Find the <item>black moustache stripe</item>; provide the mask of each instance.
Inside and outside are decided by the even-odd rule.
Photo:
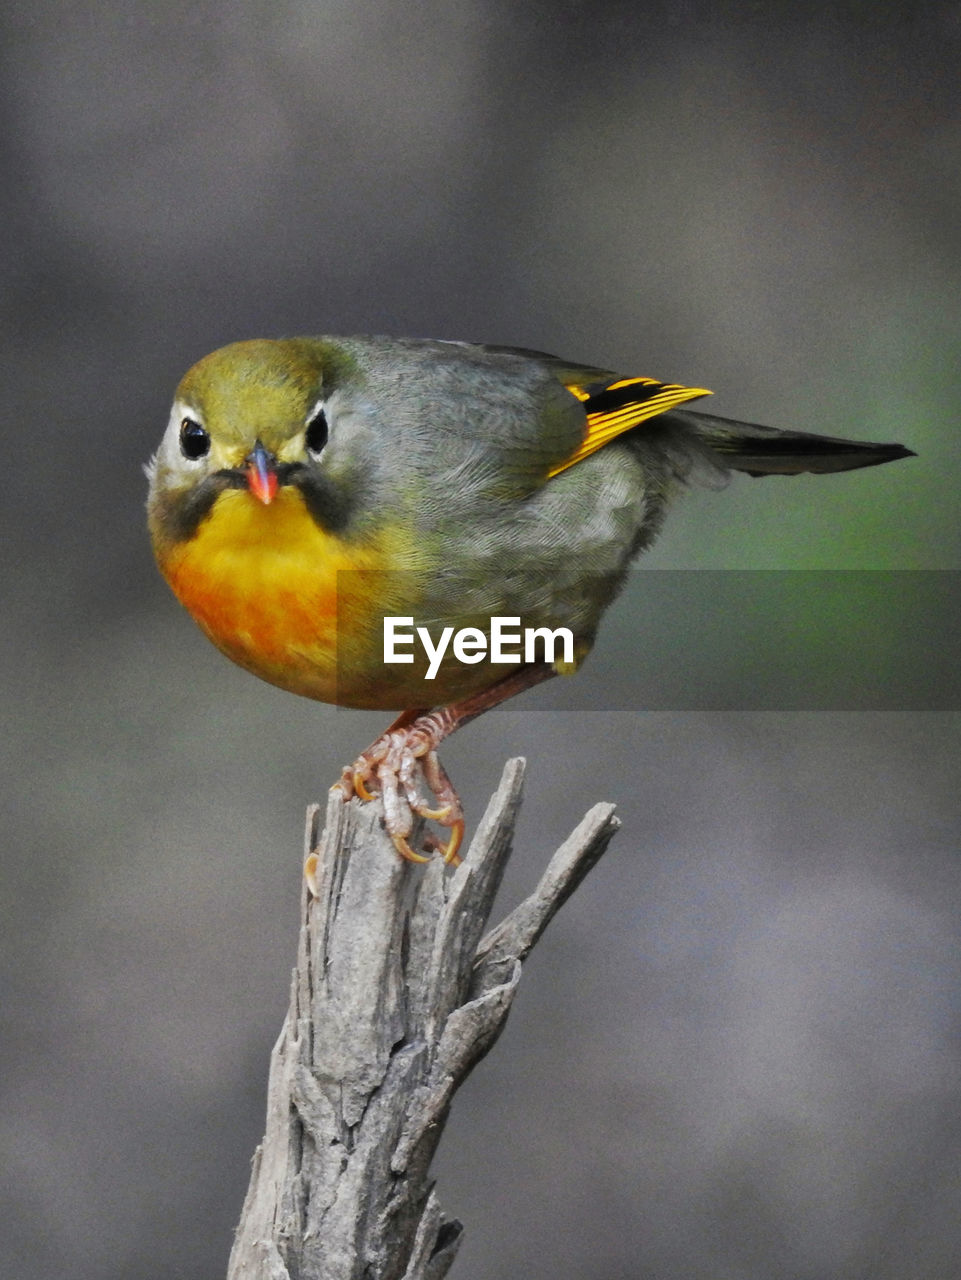
[[[326,532],[341,533],[347,528],[356,505],[354,500],[328,477],[300,462],[278,464],[275,468],[279,486],[292,485],[302,493],[307,511],[316,524]],[[209,475],[188,493],[163,502],[166,527],[175,541],[185,541],[194,537],[203,521],[211,512],[219,496],[229,489],[245,489],[249,486],[246,468],[224,468]]]

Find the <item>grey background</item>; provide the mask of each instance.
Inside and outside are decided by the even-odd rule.
[[[652,567],[957,569],[961,5],[499,3],[40,3],[3,10],[2,428],[4,813],[0,1142],[0,1275],[190,1279],[222,1275],[262,1118],[267,1057],[282,1017],[295,936],[302,812],[385,719],[301,702],[232,669],[192,627],[154,571],[143,527],[141,463],[157,444],[175,381],[197,357],[229,339],[289,333],[375,331],[511,342],[715,390],[718,413],[911,445],[919,459],[849,476],[748,482],[684,497],[647,564]],[[538,949],[505,1036],[460,1098],[436,1165],[444,1202],[469,1228],[457,1275],[605,1280],[638,1277],[942,1277],[956,1273],[960,1248],[958,716],[942,713],[647,712],[635,704],[629,638],[645,615],[643,571],[615,607],[592,664],[608,663],[608,713],[545,709],[537,694],[463,732],[444,755],[475,820],[507,754],[530,756],[529,794],[503,904],[530,886],[553,846],[595,799],[618,801],[625,832]]]

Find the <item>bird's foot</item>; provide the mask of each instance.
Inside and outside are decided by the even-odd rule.
[[[422,714],[406,724],[403,717],[344,769],[341,779],[335,785],[347,799],[355,796],[366,801],[373,799],[373,793],[379,791],[384,805],[385,826],[399,854],[411,862],[427,863],[432,857],[415,851],[408,842],[416,816],[435,822],[451,831],[445,844],[428,835],[429,848],[440,853],[445,863],[456,866],[460,863],[458,852],[464,833],[464,815],[457,792],[438,758],[437,746],[449,729],[441,712]],[[417,772],[418,761],[435,801],[429,805],[421,794]]]
[[[518,670],[489,687],[458,702],[430,710],[408,709],[346,769],[335,786],[346,800],[355,796],[368,802],[378,790],[383,800],[386,827],[399,854],[410,862],[425,863],[437,852],[447,864],[457,866],[461,862],[458,853],[465,827],[461,802],[436,753],[439,745],[451,732],[494,706],[556,674],[554,665],[533,663]],[[445,845],[432,835],[425,837],[425,853],[416,852],[409,843],[416,816],[435,822],[451,832]],[[306,880],[316,896],[317,858],[311,854],[305,867]],[[418,762],[436,803],[429,805],[421,795],[417,773]]]

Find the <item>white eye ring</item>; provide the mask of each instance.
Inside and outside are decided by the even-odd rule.
[[[170,456],[176,458],[176,466],[190,470],[206,468],[211,446],[210,436],[197,410],[185,402],[177,400],[172,405],[169,423],[164,447],[173,451]]]

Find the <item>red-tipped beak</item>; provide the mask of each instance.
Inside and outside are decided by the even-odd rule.
[[[261,442],[257,439],[254,449],[245,459],[248,485],[250,492],[265,505],[269,504],[275,496],[278,486],[278,477],[276,469],[276,460],[272,454],[265,449]]]

